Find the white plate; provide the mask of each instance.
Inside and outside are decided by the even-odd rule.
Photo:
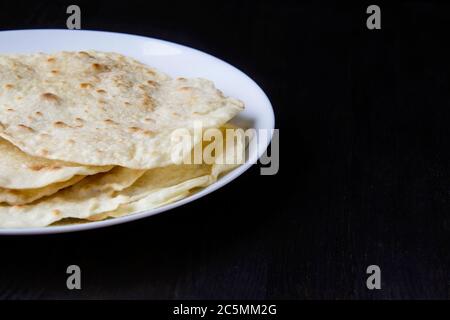
[[[241,120],[251,123],[254,129],[274,129],[274,113],[270,102],[265,94],[255,82],[242,72],[225,62],[205,53],[188,47],[165,41],[140,36],[116,33],[94,31],[54,30],[21,30],[0,32],[0,53],[15,53],[54,52],[63,50],[70,51],[92,49],[102,51],[112,51],[133,57],[138,60],[173,76],[200,77],[210,79],[226,94],[237,98],[245,102],[246,108],[238,117],[237,121]],[[202,197],[230,182],[248,169],[261,155],[267,147],[268,142],[256,150],[251,151],[247,162],[228,174],[212,185],[189,197],[174,203],[158,208],[118,218],[91,223],[41,228],[15,229],[0,229],[0,234],[40,234],[69,232],[109,226],[139,219],[172,209]]]

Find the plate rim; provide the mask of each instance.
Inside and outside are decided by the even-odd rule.
[[[74,30],[49,28],[50,29],[18,29],[4,30],[0,31],[0,36],[5,33],[26,32],[69,32],[97,34],[101,35],[104,34],[124,36],[159,42],[198,54],[203,55],[213,60],[218,63],[224,64],[234,72],[236,72],[248,81],[258,90],[261,97],[265,100],[265,104],[268,108],[270,120],[270,128],[265,128],[270,130],[270,135],[264,146],[260,148],[242,165],[234,169],[223,176],[211,185],[190,196],[175,202],[156,208],[142,211],[121,217],[91,222],[70,225],[24,228],[0,228],[0,236],[38,235],[67,233],[91,230],[122,224],[142,219],[177,208],[191,202],[203,197],[223,187],[237,178],[249,169],[264,153],[267,149],[273,137],[273,129],[275,129],[275,115],[272,104],[264,90],[248,75],[236,67],[226,61],[208,53],[192,47],[167,40],[146,36],[127,33],[98,30],[82,29],[84,30]]]

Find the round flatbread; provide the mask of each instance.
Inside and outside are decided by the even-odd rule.
[[[0,206],[0,227],[7,228],[40,227],[49,225],[63,219],[71,218],[95,220],[101,220],[110,217],[117,217],[158,207],[168,203],[176,201],[189,196],[194,189],[207,186],[213,183],[218,179],[219,175],[236,167],[238,164],[231,163],[227,164],[214,163],[210,164],[173,165],[149,170],[137,170],[119,167],[113,168],[110,172],[88,177],[71,187],[65,189],[53,195],[24,206]],[[240,136],[234,141],[235,149],[226,148],[216,154],[214,159],[218,162],[222,152],[229,153],[238,150],[244,150],[245,137]],[[216,140],[212,144],[217,144]]]
[[[171,78],[134,60],[115,53],[89,52],[63,52],[52,54],[0,55],[0,135],[30,155],[94,166],[115,165],[137,169],[149,169],[173,164],[171,145],[174,131],[185,128],[191,133],[197,125],[205,128],[218,127],[227,122],[243,109],[243,103],[235,99],[225,97],[209,80],[199,79]]]

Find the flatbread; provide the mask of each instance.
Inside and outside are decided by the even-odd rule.
[[[234,125],[227,123],[220,129],[224,138],[224,141],[214,141],[210,143],[204,143],[203,150],[209,145],[211,149],[218,151],[214,158],[214,163],[211,165],[181,165],[155,169],[147,171],[137,182],[122,192],[122,195],[129,197],[129,202],[122,204],[115,210],[91,216],[87,220],[94,221],[103,220],[107,218],[115,218],[143,211],[157,208],[177,201],[192,195],[195,191],[208,186],[215,182],[221,175],[239,166],[241,159],[245,161],[245,149],[247,142],[245,135],[237,133],[233,141],[226,141],[226,129],[240,130]],[[222,153],[225,158],[228,156],[235,162],[229,163],[223,162]],[[223,148],[216,149],[218,143],[223,143]],[[228,146],[233,146],[234,150],[230,150]]]
[[[171,203],[189,196],[194,189],[208,186],[217,180],[217,176],[212,175],[212,166],[180,165],[175,168],[160,168],[151,170],[136,182],[136,184],[125,190],[122,194],[128,197],[128,201],[123,204],[119,205],[117,209],[106,213],[89,217],[88,220],[95,221],[102,220],[111,217],[117,217],[152,209]],[[181,176],[171,175],[174,173],[181,173]],[[172,177],[165,180],[166,174]]]
[[[93,214],[113,210],[117,208],[117,202],[121,202],[121,197],[116,196],[118,192],[130,186],[141,176],[145,173],[145,170],[136,170],[119,167],[115,167],[109,172],[87,177],[73,186],[65,189],[49,197],[39,200],[32,204],[19,206],[0,205],[0,228],[9,228],[43,227],[65,218],[86,218]]]
[[[60,182],[65,182],[77,176],[81,176],[92,175],[101,172],[105,172],[110,170],[113,166],[85,166],[78,164],[51,160],[30,156],[25,153],[7,141],[0,138],[0,189],[13,189],[23,190],[24,189],[36,189],[45,187]],[[56,184],[52,188],[45,191],[41,189],[38,193],[47,193],[51,190],[55,190]],[[25,194],[32,195],[37,196],[36,190]],[[11,190],[11,195],[15,190]],[[2,198],[0,195],[0,203]],[[64,184],[66,186],[71,184]]]
[[[197,79],[171,78],[130,58],[115,53],[89,52],[63,52],[52,54],[0,55],[0,135],[28,154],[44,158],[97,166],[114,165],[137,169],[149,169],[173,164],[171,144],[174,131],[181,128],[193,133],[195,125],[205,128],[221,126],[243,110],[243,103],[235,99],[225,97],[209,80]]]
[[[10,205],[21,205],[28,204],[34,201],[42,198],[56,193],[60,190],[66,188],[75,184],[82,180],[86,176],[74,176],[74,177],[66,181],[54,183],[44,187],[35,189],[25,189],[19,190],[0,188],[0,203],[6,203]]]
[[[109,172],[85,178],[81,182],[54,195],[30,205],[20,206],[0,206],[0,227],[7,228],[42,227],[67,218],[87,219],[96,220],[123,215],[154,208],[187,197],[196,188],[208,186],[217,180],[219,175],[237,166],[239,164],[201,164],[193,165],[174,165],[148,170],[136,170],[120,167],[116,167]],[[246,141],[238,138],[235,143],[238,147]],[[229,152],[228,147],[221,152]],[[222,154],[217,152],[216,159]]]
[[[211,171],[207,172],[206,167],[200,168],[196,168],[192,165],[177,166],[179,171],[182,171],[185,179],[189,177],[187,180],[174,176],[175,179],[171,179],[173,184],[167,183],[166,179],[161,179],[161,176],[168,172],[164,169],[173,170],[170,168],[160,168],[151,170],[146,174],[134,185],[124,191],[123,194],[130,198],[123,204],[119,205],[117,209],[109,212],[89,217],[88,220],[93,221],[97,221],[105,219],[109,217],[118,217],[146,210],[154,209],[163,205],[171,203],[184,198],[190,195],[192,190],[196,188],[205,187],[213,183],[217,178],[211,175]],[[201,171],[205,171],[203,175],[198,176]]]

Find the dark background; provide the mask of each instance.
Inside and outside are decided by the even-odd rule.
[[[398,299],[449,298],[450,200],[450,52],[449,47],[450,7],[442,2],[407,1],[389,5],[377,2],[382,12],[382,31],[366,29],[366,8],[370,3],[350,4],[326,2],[270,1],[247,2],[241,1],[124,1],[120,3],[87,1],[47,1],[32,3],[16,0],[0,2],[0,29],[65,28],[67,5],[78,4],[82,11],[82,28],[140,34],[185,44],[210,53],[235,65],[256,80],[269,96],[275,109],[277,126],[280,130],[281,152],[280,172],[275,176],[260,176],[256,166],[223,189],[173,211],[135,222],[99,230],[57,235],[0,238],[0,298],[7,299]],[[82,268],[82,291],[66,290],[66,267],[75,263]],[[378,264],[382,272],[382,290],[369,291],[365,286],[367,265]]]

